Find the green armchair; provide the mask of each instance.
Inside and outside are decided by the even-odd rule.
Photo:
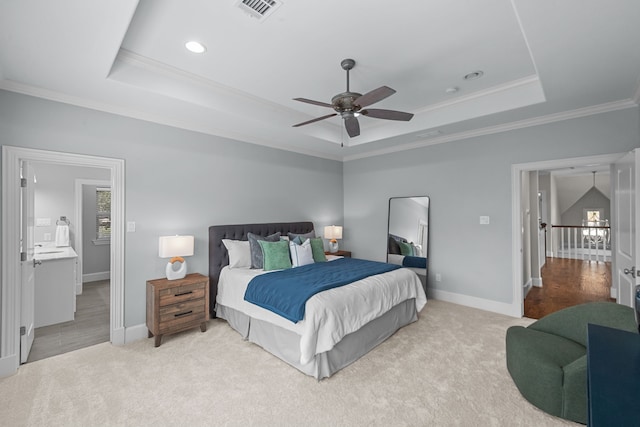
[[[527,327],[515,326],[508,328],[506,336],[506,358],[508,370],[521,394],[535,406],[552,415],[585,424],[587,420],[587,324],[591,323],[629,331],[637,333],[637,326],[632,308],[609,302],[594,302],[571,307],[546,316]]]

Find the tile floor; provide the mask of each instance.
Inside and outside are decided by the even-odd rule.
[[[47,326],[35,329],[35,338],[27,363],[108,341],[110,337],[109,323],[110,309],[110,284],[109,280],[83,283],[83,293],[77,296],[75,320]]]

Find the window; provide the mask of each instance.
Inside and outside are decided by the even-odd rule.
[[[98,187],[96,190],[96,231],[97,241],[109,242],[111,235],[111,192],[110,188]]]
[[[596,222],[600,221],[600,210],[588,210],[586,211],[587,221],[590,222]]]

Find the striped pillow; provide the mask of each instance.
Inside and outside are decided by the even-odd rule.
[[[312,248],[311,244],[310,239],[306,239],[304,243],[298,244],[293,241],[289,241],[289,246],[291,257],[293,267],[296,267],[314,263]]]

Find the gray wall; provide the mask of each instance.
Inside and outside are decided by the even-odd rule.
[[[166,260],[158,258],[158,239],[159,235],[190,234],[195,235],[195,255],[188,258],[189,272],[208,273],[208,226],[216,224],[312,220],[319,231],[326,225],[343,223],[342,163],[211,136],[7,92],[0,90],[0,145],[7,145],[125,159],[126,180],[125,221],[136,221],[136,232],[125,234],[125,327],[145,323],[145,286],[147,280],[164,276]]]
[[[82,236],[83,240],[82,245],[82,275],[109,272],[110,268],[110,244],[95,245],[93,240],[97,239],[96,218],[97,214],[96,199],[96,185],[82,185],[82,220],[83,232]]]
[[[582,225],[582,220],[585,219],[584,214],[584,209],[602,209],[601,220],[608,219],[610,224],[611,226],[611,218],[610,199],[606,197],[603,193],[596,188],[592,188],[584,194],[568,209],[562,214],[562,225]]]
[[[49,241],[55,241],[56,220],[65,215],[69,221],[70,237],[70,245],[74,248],[74,240],[76,231],[80,225],[79,221],[75,216],[75,179],[103,179],[108,180],[110,176],[109,170],[100,168],[64,166],[39,163],[35,162],[32,166],[38,182],[34,185],[35,203],[34,212],[36,218],[48,218],[52,221],[50,226],[35,227],[34,234],[34,242],[45,242],[45,234],[51,234]]]
[[[386,203],[389,197],[422,194],[430,195],[430,251],[429,288],[506,303],[512,303],[514,285],[512,279],[511,164],[612,153],[625,152],[640,146],[639,117],[638,108],[632,108],[598,115],[425,147],[393,154],[350,161],[344,164],[345,236],[343,247],[353,251],[354,256],[378,260],[385,260]],[[490,215],[490,225],[479,225],[479,215]],[[441,272],[442,281],[436,283],[433,276]]]

